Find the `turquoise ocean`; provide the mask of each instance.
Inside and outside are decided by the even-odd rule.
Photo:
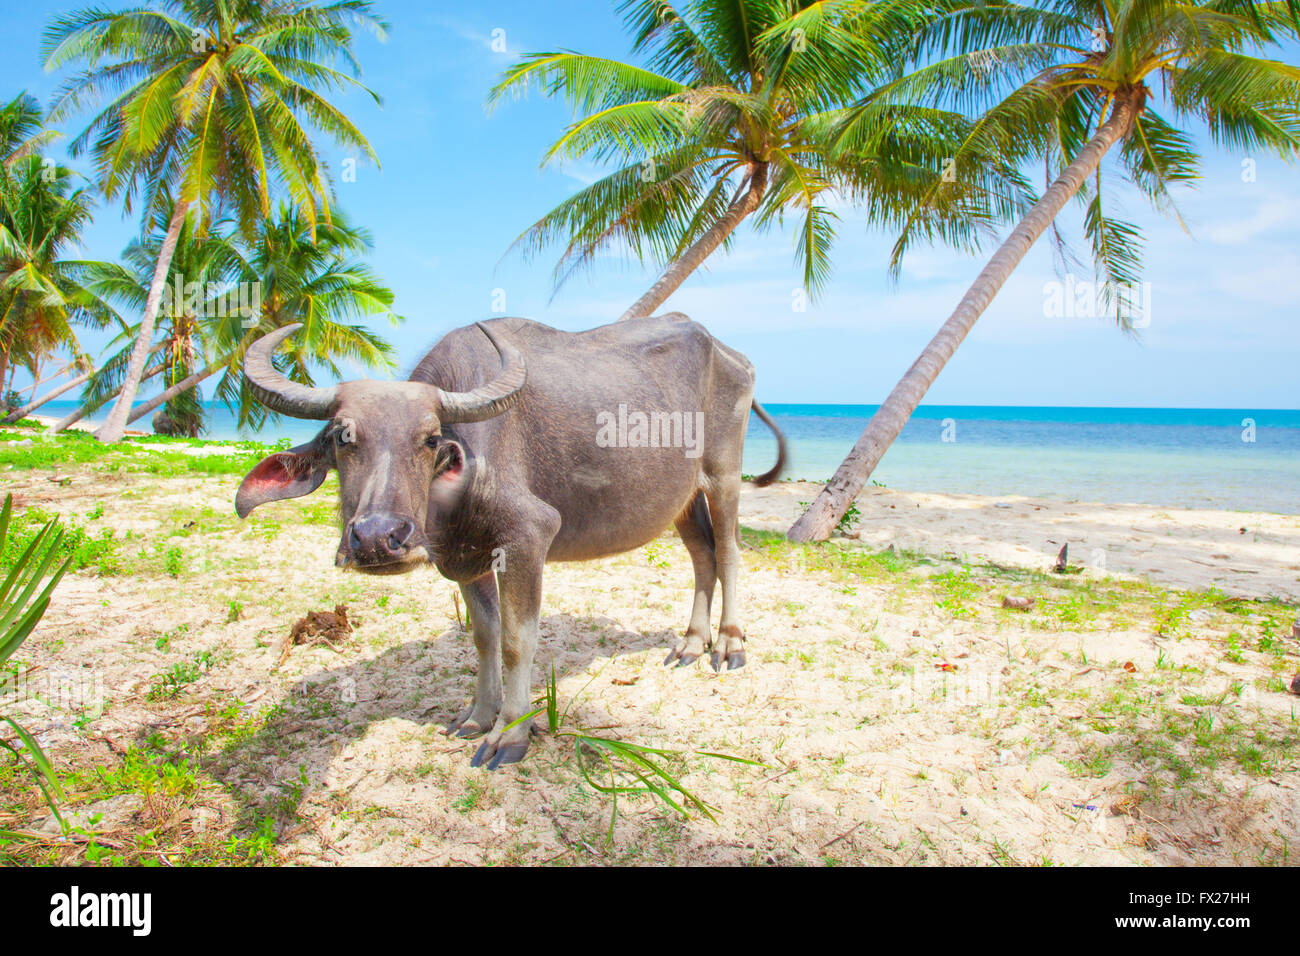
[[[892,488],[913,491],[965,493],[995,496],[1019,495],[1077,501],[1130,502],[1172,507],[1254,510],[1300,514],[1300,410],[922,405],[873,475],[873,480]],[[830,476],[861,433],[877,406],[867,405],[764,404],[789,439],[791,454],[786,477],[821,481]],[[269,423],[259,434],[240,433],[225,407],[212,406],[206,438],[305,441],[320,428],[316,423],[285,419]],[[748,473],[766,472],[775,458],[775,444],[764,424],[752,418],[746,445],[744,470]],[[51,402],[40,413],[59,417],[76,406],[74,402]]]

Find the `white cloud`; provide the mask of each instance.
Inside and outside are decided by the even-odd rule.
[[[1281,230],[1280,226],[1293,233],[1300,219],[1300,201],[1294,198],[1274,195],[1258,202],[1250,215],[1216,222],[1204,231],[1204,237],[1215,244],[1238,245],[1250,242],[1264,241],[1260,238]]]

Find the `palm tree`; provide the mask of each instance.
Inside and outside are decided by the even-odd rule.
[[[242,374],[242,354],[258,337],[289,324],[300,323],[304,326],[282,350],[283,371],[291,380],[307,385],[313,384],[312,364],[319,364],[333,377],[344,377],[338,363],[342,359],[367,368],[395,369],[392,347],[359,322],[367,317],[381,314],[394,326],[404,319],[392,311],[394,293],[360,258],[374,249],[370,232],[353,224],[338,211],[328,223],[315,222],[296,208],[281,204],[276,215],[262,223],[244,268],[244,281],[260,282],[260,321],[254,326],[241,325],[240,334],[226,326],[218,349],[226,349],[232,357],[213,393],[230,408],[238,408],[239,425],[258,429],[266,419],[267,409],[249,390]]]
[[[117,397],[121,389],[121,381],[125,375],[125,369],[130,357],[130,349],[123,348],[83,379],[85,386],[81,399],[83,404],[50,427],[51,434],[58,434]],[[141,384],[166,370],[165,364],[154,360],[155,356],[166,347],[167,342],[159,342],[150,349],[145,370],[141,378]],[[114,379],[118,384],[106,388],[98,384],[106,379]],[[120,323],[121,327],[133,333],[133,327]],[[134,343],[134,334],[122,341]]]
[[[67,258],[90,219],[93,199],[84,188],[73,186],[74,172],[42,157],[35,149],[49,138],[39,127],[39,107],[24,94],[0,109],[0,273],[0,394],[7,395],[14,370],[24,367],[34,379],[33,393],[42,380],[41,368],[54,352],[65,350],[73,359],[59,373],[83,369],[87,361],[73,329],[78,325],[101,327],[115,316],[110,308],[78,282],[74,261]],[[40,403],[31,402],[23,407],[28,411]]]
[[[251,246],[219,222],[203,234],[183,228],[176,246],[159,326],[156,330],[152,374],[165,373],[163,392],[132,410],[128,424],[164,406],[155,426],[174,434],[196,435],[203,429],[203,411],[196,392],[199,383],[224,372],[214,395],[238,414],[240,424],[260,428],[267,412],[244,387],[241,358],[248,345],[271,330],[299,321],[306,325],[287,358],[290,378],[311,385],[310,364],[321,364],[337,376],[340,358],[388,371],[394,367],[392,349],[383,339],[351,320],[384,314],[394,325],[402,318],[392,312],[393,294],[357,257],[373,248],[370,235],[336,210],[329,220],[304,216],[294,207],[281,202],[272,217],[260,223]],[[165,210],[157,217],[154,234],[126,249],[124,266],[100,267],[87,276],[87,284],[102,296],[131,308],[147,297],[153,267],[170,216]],[[125,329],[118,339],[118,349],[88,392],[91,407],[119,388],[136,329]]]
[[[225,320],[225,308],[218,308],[229,287],[242,276],[244,261],[232,223],[221,218],[200,231],[194,218],[185,219],[171,257],[154,330],[154,346],[147,357],[142,380],[161,373],[167,387],[179,383],[192,375],[196,359],[208,351],[210,319]],[[119,305],[122,310],[141,314],[147,301],[151,280],[172,215],[173,201],[164,197],[147,236],[132,242],[122,253],[122,263],[85,263],[82,280],[99,295]],[[115,340],[107,348],[109,356],[82,395],[89,411],[120,393],[140,326],[123,323]],[[167,432],[195,437],[203,430],[203,410],[192,389],[169,399],[162,418],[174,425]],[[139,417],[135,409],[127,423]]]
[[[799,218],[796,257],[806,289],[815,294],[828,278],[836,218],[829,202],[843,198],[865,209],[869,222],[902,226],[906,217],[960,247],[976,249],[981,232],[1024,202],[1028,190],[1016,169],[992,154],[981,157],[981,171],[944,191],[928,190],[943,161],[967,141],[972,125],[957,111],[898,104],[859,118],[851,146],[842,142],[843,109],[895,74],[920,13],[913,2],[857,4],[849,16],[835,3],[806,0],[695,0],[679,8],[662,0],[627,0],[621,8],[644,66],[564,51],[528,55],[510,69],[491,92],[490,103],[534,89],[566,99],[579,117],[549,149],[543,163],[582,158],[617,167],[543,216],[518,239],[526,254],[535,254],[557,238],[566,243],[555,272],[557,286],[608,247],[619,245],[635,259],[668,264],[659,279],[621,318],[649,315],[748,218],[765,228],[789,215]]]
[[[1296,28],[1290,4],[1230,0],[1049,0],[1041,8],[994,0],[946,3],[919,39],[917,57],[934,59],[878,92],[858,108],[869,111],[891,101],[938,102],[954,99],[985,109],[971,136],[978,153],[994,144],[1019,162],[1038,161],[1055,173],[1055,180],[1002,243],[930,343],[883,403],[837,472],[788,533],[794,541],[822,540],[830,534],[951,356],[1029,249],[1075,195],[1085,203],[1084,229],[1097,271],[1121,325],[1129,324],[1123,289],[1138,281],[1141,257],[1138,229],[1111,216],[1104,202],[1102,159],[1118,144],[1119,173],[1162,210],[1175,210],[1170,186],[1196,177],[1200,160],[1187,129],[1202,123],[1213,143],[1295,159],[1300,150],[1300,68],[1251,55],[1271,47]]]
[[[0,419],[2,425],[19,419],[86,381],[94,369],[68,327],[68,318],[97,326],[105,317],[103,302],[91,302],[89,311],[81,308],[83,294],[62,260],[44,261],[52,251],[60,258],[63,250],[76,245],[81,228],[89,218],[91,200],[83,191],[70,189],[69,172],[40,157],[40,150],[59,135],[45,128],[39,102],[25,91],[0,108],[0,243],[3,274],[16,284],[43,285],[47,291],[40,295],[2,296],[10,306],[24,306],[2,320],[8,334],[0,334],[0,408],[9,408]],[[64,333],[60,343],[72,353],[70,362],[44,378],[36,373],[50,350],[51,312]],[[30,400],[24,403],[4,384],[14,367],[10,357],[15,345],[33,374]],[[75,372],[70,379],[37,398],[37,389],[48,381]],[[33,163],[40,163],[40,174],[33,179]],[[57,287],[61,290],[54,296],[47,290]],[[61,321],[58,297],[63,297]],[[45,342],[33,341],[28,337],[45,338]],[[35,316],[28,311],[38,305]]]
[[[37,153],[56,138],[58,133],[45,127],[39,103],[36,98],[25,91],[0,108],[0,161],[7,169],[19,160]]]
[[[120,395],[96,437],[111,442],[121,439],[150,348],[156,313],[178,236],[193,206],[202,222],[210,221],[216,209],[229,210],[247,234],[270,212],[272,193],[283,192],[314,222],[318,208],[328,217],[328,170],[311,137],[317,131],[374,159],[373,150],[351,121],[319,92],[362,86],[355,78],[360,71],[351,51],[353,25],[385,32],[367,0],[319,3],[308,0],[155,0],[138,8],[115,12],[88,9],[55,18],[43,34],[43,57],[47,70],[80,60],[86,67],[63,86],[50,115],[62,119],[106,95],[113,97],[72,144],[73,155],[88,151],[94,159],[101,189],[109,200],[121,196],[128,211],[139,201],[147,214],[157,210],[164,190],[176,196]],[[343,60],[352,75],[333,68],[335,60]]]

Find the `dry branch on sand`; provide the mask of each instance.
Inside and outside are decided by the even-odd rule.
[[[342,654],[340,645],[353,634],[354,628],[348,617],[348,607],[338,603],[333,611],[310,611],[296,622],[289,633],[282,640],[278,650],[276,668],[283,664],[294,645],[313,646],[323,644]]]

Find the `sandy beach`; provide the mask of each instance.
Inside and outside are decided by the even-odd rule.
[[[1062,545],[1069,544],[1068,558],[1087,574],[1120,576],[1182,589],[1219,589],[1230,595],[1300,601],[1300,516],[1267,513],[1163,508],[1144,505],[1067,502],[1012,496],[994,498],[971,495],[921,493],[869,487],[856,500],[860,515],[850,528],[859,544],[875,550],[888,547],[1029,569],[1043,569],[1053,565]],[[746,491],[743,498],[744,522],[752,527],[784,532],[821,487],[817,484],[799,482]]]
[[[1167,508],[1146,505],[1056,501],[1042,498],[927,493],[868,487],[857,497],[858,514],[841,540],[853,540],[870,549],[894,548],[956,558],[968,558],[1035,571],[1053,565],[1062,545],[1069,545],[1069,561],[1082,567],[1085,574],[1121,576],[1186,589],[1219,589],[1230,595],[1300,601],[1300,516],[1260,512]],[[745,526],[783,534],[821,488],[818,483],[784,481],[763,490],[747,484],[742,494],[742,516]],[[190,455],[228,454],[234,447],[226,442],[179,448]],[[48,428],[58,419],[34,414],[31,418]],[[88,432],[91,427],[79,421],[70,428]]]
[[[120,467],[74,464],[0,471],[19,508],[37,506],[119,541],[112,562],[71,573],[18,661],[32,678],[93,685],[103,706],[89,711],[45,695],[23,701],[22,717],[68,773],[69,811],[116,854],[138,861],[135,836],[149,832],[164,859],[350,864],[487,862],[1236,864],[1283,863],[1300,836],[1299,739],[1288,684],[1300,661],[1291,631],[1300,589],[1300,517],[869,490],[849,536],[806,549],[777,538],[817,486],[793,483],[746,491],[741,502],[748,667],[720,677],[703,664],[666,671],[661,662],[688,617],[691,577],[687,552],[671,533],[624,556],[548,567],[535,687],[554,664],[560,697],[575,725],[648,746],[727,753],[762,763],[755,767],[691,757],[677,765],[685,783],[716,809],[717,822],[683,819],[648,797],[623,799],[608,843],[611,803],[582,781],[571,743],[540,734],[525,762],[490,775],[468,766],[474,743],[442,737],[442,726],[468,696],[475,658],[449,583],[430,571],[376,579],[334,569],[333,479],[314,497],[268,505],[244,523],[231,513],[238,474],[152,474],[148,460],[166,446],[139,443]],[[80,860],[88,837],[60,844],[38,799],[7,786],[0,826],[50,833],[29,859]],[[304,614],[345,606],[356,630],[335,643],[287,647],[286,636]],[[1079,574],[1047,574],[1064,542]],[[1002,608],[1007,596],[1035,599],[1028,611]]]

